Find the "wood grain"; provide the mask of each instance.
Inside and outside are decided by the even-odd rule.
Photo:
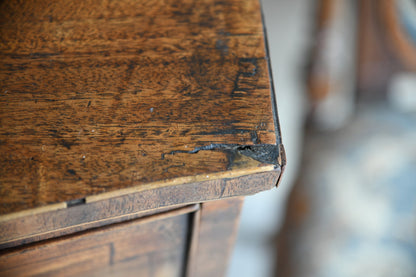
[[[251,151],[256,160],[258,153],[247,146],[277,145],[281,144],[271,85],[259,4],[257,0],[231,0],[227,1],[199,0],[134,1],[130,0],[113,1],[19,1],[7,0],[0,3],[0,215],[74,200],[169,179],[206,174],[253,168],[253,163],[235,163],[236,153]],[[280,156],[280,147],[267,149],[266,157]],[[269,163],[280,166],[277,160]]]
[[[243,202],[243,198],[233,198],[205,203],[202,205],[200,213],[200,224],[198,232],[198,246],[193,260],[194,264],[190,267],[193,269],[191,276],[206,277],[219,276],[226,276],[226,271],[236,237],[238,228],[239,218]]]
[[[159,212],[164,209],[172,209],[180,205],[192,203],[199,203],[203,201],[227,198],[234,196],[242,196],[255,193],[273,188],[278,181],[281,172],[274,171],[262,173],[253,174],[237,178],[210,180],[203,182],[180,184],[170,187],[162,187],[120,196],[90,203],[82,204],[59,210],[36,214],[28,216],[14,217],[4,221],[0,221],[0,249],[8,248],[42,240],[70,234],[81,231],[104,226],[110,224],[136,218],[153,213]]]
[[[0,253],[0,276],[130,276],[183,276],[187,245],[188,228],[190,208],[186,208],[120,224],[98,230],[59,239],[51,240],[34,245],[16,249],[5,253]]]

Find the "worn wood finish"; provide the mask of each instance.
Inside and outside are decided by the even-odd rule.
[[[186,208],[120,224],[107,228],[65,238],[52,240],[0,254],[0,276],[123,276],[183,276],[188,245],[187,241],[188,233],[189,213],[197,210],[200,205],[195,205],[191,208]]]
[[[192,272],[191,276],[197,276],[199,277],[226,276],[226,272],[229,258],[236,238],[240,214],[243,202],[243,198],[234,198],[229,199],[203,203],[200,214],[200,223],[198,233],[198,244],[194,260],[194,264],[191,266]]]
[[[206,175],[267,165],[264,171],[270,171],[269,164],[278,166],[279,147],[265,147],[280,143],[271,89],[267,55],[265,48],[259,4],[257,0],[239,0],[217,1],[210,0],[122,1],[27,1],[21,2],[10,0],[0,2],[0,214],[4,215],[56,203],[69,202],[91,196],[187,176]],[[258,163],[236,161],[236,156],[242,154]]]
[[[0,250],[0,275],[103,276],[220,276],[224,274],[235,233],[242,199],[231,199],[273,188],[279,182],[286,162],[281,140],[258,0],[178,0],[121,1],[91,0],[77,2],[66,0],[57,2],[49,0],[29,1],[7,0],[0,2]]]
[[[159,212],[164,208],[170,208],[188,203],[197,203],[209,200],[214,200],[239,195],[253,194],[273,187],[277,182],[280,175],[278,170],[272,172],[260,173],[244,176],[239,178],[219,179],[201,182],[177,185],[173,187],[161,187],[115,197],[109,199],[75,206],[65,209],[32,215],[13,218],[0,222],[0,249],[49,238],[65,235],[84,230],[139,217],[151,213]]]

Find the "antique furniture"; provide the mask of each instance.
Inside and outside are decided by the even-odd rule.
[[[276,187],[285,164],[259,2],[255,0],[225,0],[107,1],[103,0],[75,1],[6,1],[0,3],[0,237],[0,276],[115,276],[220,276],[224,274],[234,237],[243,196]]]

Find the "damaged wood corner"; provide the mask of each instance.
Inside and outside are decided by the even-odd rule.
[[[223,151],[235,157],[237,154],[245,156],[253,159],[259,162],[267,164],[271,164],[277,166],[282,167],[286,164],[286,159],[283,145],[265,144],[246,145],[234,144],[210,144],[204,146],[196,147],[192,150],[187,151],[185,150],[175,150],[168,153],[163,153],[161,156],[162,160],[164,160],[166,155],[174,155],[179,153],[190,154],[195,154],[201,151]]]
[[[285,171],[287,161],[286,158],[286,154],[285,149],[283,144],[279,144],[279,154],[278,163],[280,166],[280,175],[277,181],[276,186],[277,187],[280,185],[284,171]]]

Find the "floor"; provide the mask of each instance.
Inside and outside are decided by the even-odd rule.
[[[288,211],[288,215],[280,240],[280,252],[285,253],[285,258],[279,266],[279,276],[304,277],[314,276],[319,277],[400,276],[407,277],[416,276],[416,113],[408,113],[395,109],[391,103],[360,104],[353,118],[345,127],[335,131],[324,131],[308,130],[306,134],[302,172],[291,196]]]

